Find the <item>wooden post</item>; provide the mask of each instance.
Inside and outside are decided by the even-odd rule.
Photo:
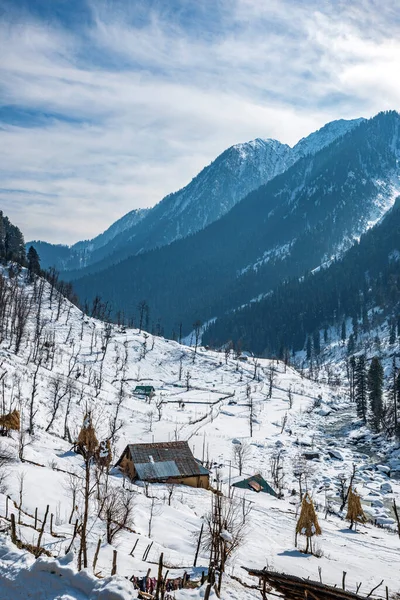
[[[117,571],[117,551],[115,550],[113,550],[113,559],[111,575],[116,575]]]
[[[151,548],[153,544],[153,542],[151,542],[147,547],[145,551],[142,559],[144,562],[147,561],[148,556]]]
[[[266,592],[266,580],[264,576],[263,580],[263,584],[262,595],[263,600],[266,600],[267,599]]]
[[[343,571],[342,584],[342,589],[345,590],[345,580],[347,572]]]
[[[78,518],[75,523],[73,535],[69,546],[66,551],[66,554],[68,554],[71,549],[72,546],[74,541],[77,534],[78,524]]]
[[[161,600],[164,600],[164,598],[166,590],[166,585],[167,579],[169,572],[169,570],[167,570],[164,576],[163,581],[161,592]]]
[[[8,509],[9,497],[7,494],[6,499],[6,519],[8,519]]]
[[[389,593],[388,586],[386,586],[386,600],[389,600]]]
[[[209,600],[212,585],[211,583],[207,583],[209,584],[207,585],[204,597],[204,600]]]
[[[17,539],[16,538],[16,532],[15,517],[14,513],[11,513],[11,537],[12,543],[16,544]]]
[[[133,557],[134,556],[133,553],[135,550],[139,540],[139,538],[137,538],[137,539],[130,553],[130,555]]]
[[[44,531],[48,513],[49,509],[49,505],[47,505],[47,506],[41,529],[39,534],[37,546],[35,552],[35,556],[38,557],[40,553],[41,546],[41,542]]]
[[[202,524],[201,529],[199,535],[196,551],[194,561],[193,566],[196,567],[199,551],[201,543],[202,536],[203,532],[204,524]]]
[[[93,562],[93,572],[94,574],[97,563],[99,553],[101,544],[101,538],[99,538],[96,549]]]
[[[157,582],[156,587],[155,600],[160,600],[160,593],[162,585],[163,577],[162,578],[163,560],[163,553],[160,554],[158,570]]]
[[[51,513],[50,520],[50,534],[53,535],[53,513]]]
[[[400,518],[399,516],[397,507],[395,499],[393,501],[393,508],[395,516],[397,521],[397,524],[398,534],[400,538]]]
[[[38,509],[36,506],[35,511],[35,521],[34,526],[35,530],[37,529],[37,525],[38,513]]]
[[[147,591],[147,581],[149,577],[151,572],[151,568],[149,568],[145,577],[145,588]]]

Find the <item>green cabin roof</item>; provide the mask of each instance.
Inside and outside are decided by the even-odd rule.
[[[253,491],[260,492],[268,493],[273,496],[278,497],[276,493],[260,474],[256,474],[252,476],[236,482],[232,484],[232,486],[243,489],[249,489]]]
[[[134,393],[138,393],[148,395],[154,392],[155,392],[155,388],[153,386],[139,385],[135,387]]]

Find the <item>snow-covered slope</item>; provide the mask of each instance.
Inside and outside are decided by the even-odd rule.
[[[317,580],[319,566],[325,583],[340,585],[343,570],[347,571],[346,588],[354,591],[360,580],[365,594],[383,579],[391,592],[399,591],[398,571],[399,543],[394,531],[389,504],[400,492],[399,481],[389,478],[377,465],[388,460],[378,452],[370,456],[350,443],[344,421],[356,432],[359,426],[343,388],[309,381],[281,363],[264,360],[240,360],[201,348],[196,350],[138,331],[106,324],[86,316],[68,302],[52,294],[46,283],[40,315],[38,311],[39,287],[26,286],[23,271],[18,284],[27,307],[32,302],[18,353],[16,333],[8,317],[0,349],[2,411],[20,408],[24,435],[14,432],[0,442],[13,456],[4,482],[11,500],[7,502],[4,490],[0,495],[0,529],[9,530],[6,514],[16,513],[18,538],[25,543],[37,543],[38,531],[33,528],[36,507],[40,523],[48,504],[53,515],[52,529],[46,524],[42,544],[53,557],[34,564],[28,553],[17,551],[4,537],[0,539],[0,598],[22,598],[28,584],[34,598],[136,598],[137,592],[116,578],[95,583],[92,576],[76,575],[76,555],[63,556],[72,539],[75,520],[81,518],[82,500],[80,493],[72,500],[71,479],[79,482],[84,473],[82,456],[73,453],[69,436],[75,441],[87,410],[91,410],[98,439],[106,439],[114,417],[120,427],[113,444],[114,462],[128,443],[176,440],[187,440],[196,457],[211,464],[212,480],[222,479],[225,495],[238,472],[232,456],[234,445],[248,443],[248,457],[242,473],[248,476],[260,471],[272,485],[271,466],[279,454],[283,499],[238,489],[237,496],[250,510],[244,543],[228,564],[222,591],[222,599],[258,599],[259,591],[243,587],[235,578],[254,584],[240,566],[275,569]],[[132,491],[134,502],[133,523],[110,545],[105,542],[105,524],[98,516],[98,503],[93,497],[89,520],[89,563],[91,567],[98,540],[102,539],[95,573],[106,578],[110,576],[114,548],[117,552],[117,572],[121,577],[143,576],[149,568],[155,577],[159,555],[163,551],[170,578],[180,577],[186,570],[194,580],[208,567],[208,553],[201,549],[196,569],[192,567],[199,533],[205,515],[210,511],[212,492],[176,485],[169,502],[169,490],[163,485],[151,485],[148,493],[142,486],[128,483],[115,468],[107,485]],[[318,540],[320,558],[304,555],[294,547],[294,532],[299,500],[295,470],[307,450],[319,455],[308,464],[304,485],[314,497],[323,534]],[[350,532],[338,511],[338,477],[342,473],[350,474],[352,462],[358,466],[356,481],[367,514],[387,525],[390,529],[378,529],[370,522]],[[136,383],[153,385],[157,393],[150,403],[132,394]],[[392,469],[400,468],[399,450],[389,447]],[[197,592],[184,590],[173,593],[177,600],[196,597]],[[33,401],[34,431],[31,437],[26,431]],[[49,427],[55,404],[57,381],[59,402],[53,422]],[[252,433],[250,437],[249,396],[253,402]],[[35,343],[35,332],[40,331],[40,344]],[[147,560],[143,552],[152,543]],[[24,462],[18,459],[22,445]],[[272,370],[272,396],[269,391]],[[385,594],[382,586],[376,594]]]
[[[301,139],[292,149],[292,153],[297,159],[310,154],[314,154],[351,130],[366,119],[361,118],[350,120],[338,119],[327,124],[315,132],[306,137]]]

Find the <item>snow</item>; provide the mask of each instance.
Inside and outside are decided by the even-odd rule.
[[[227,565],[221,598],[256,599],[260,592],[242,586],[231,575],[251,584],[256,584],[240,567],[261,568],[265,566],[316,580],[321,566],[324,583],[340,585],[343,570],[347,571],[346,587],[353,591],[360,580],[365,593],[384,579],[391,592],[399,591],[398,572],[399,546],[390,506],[400,491],[399,481],[389,478],[376,464],[386,467],[385,457],[375,460],[358,449],[356,436],[341,430],[340,422],[357,423],[354,408],[348,402],[345,388],[308,380],[294,369],[279,362],[260,359],[256,377],[253,357],[242,363],[233,356],[200,348],[195,349],[134,330],[112,326],[111,339],[105,355],[101,349],[105,326],[64,302],[58,321],[55,301],[51,308],[47,292],[42,315],[48,335],[56,340],[53,367],[45,361],[39,370],[34,434],[25,448],[25,463],[18,460],[18,432],[0,441],[12,451],[15,460],[9,465],[6,486],[10,498],[8,512],[19,513],[12,502],[19,502],[22,475],[23,482],[21,524],[17,524],[17,536],[25,543],[37,543],[38,532],[32,527],[36,507],[41,520],[48,504],[54,517],[52,533],[47,523],[42,544],[53,555],[35,561],[32,555],[15,547],[4,534],[0,539],[0,598],[26,598],[27,588],[33,598],[73,600],[137,598],[137,592],[128,579],[132,576],[155,575],[161,551],[172,578],[181,577],[186,570],[195,581],[207,569],[209,554],[201,548],[196,568],[192,567],[200,528],[211,508],[211,491],[176,485],[169,503],[166,485],[152,484],[148,494],[145,486],[124,482],[134,495],[134,518],[130,530],[123,530],[111,546],[106,542],[104,522],[91,510],[88,541],[89,568],[79,574],[77,570],[76,543],[65,557],[79,509],[70,520],[72,508],[69,472],[83,476],[83,460],[63,438],[66,397],[49,431],[52,381],[57,376],[73,385],[69,427],[75,440],[90,405],[98,440],[105,440],[115,409],[122,378],[127,383],[118,419],[122,423],[113,453],[114,464],[128,443],[187,440],[196,457],[212,463],[211,480],[222,479],[222,490],[227,496],[230,482],[240,475],[232,455],[235,444],[248,442],[251,454],[243,469],[242,479],[260,472],[272,486],[271,459],[279,453],[283,461],[283,499],[277,499],[267,494],[235,489],[236,497],[250,507],[245,541]],[[0,362],[7,407],[11,398],[21,402],[23,425],[27,428],[28,406],[36,365],[31,359],[36,314],[30,315],[29,336],[18,356],[6,338],[0,346]],[[309,469],[304,487],[313,498],[322,531],[316,542],[319,557],[303,554],[294,548],[294,532],[300,504],[294,468],[305,449],[319,453],[319,461],[306,461]],[[350,476],[353,462],[358,466],[355,483],[365,509],[384,527],[378,528],[370,521],[350,534],[340,510],[338,479],[343,472]],[[149,401],[132,395],[137,383],[153,385],[157,394]],[[204,597],[204,588],[174,591],[176,600]],[[250,386],[256,412],[251,438],[246,387]],[[109,484],[117,488],[124,484],[120,471],[113,469]],[[272,367],[276,372],[272,398],[268,398],[268,375]],[[98,539],[101,545],[95,576],[91,568]],[[117,550],[117,576],[111,576],[113,550]],[[0,492],[0,515],[6,515],[6,495]],[[160,420],[155,405],[162,394],[164,403]],[[8,530],[9,522],[0,517],[0,530]],[[354,431],[368,439],[369,431],[355,428]],[[289,409],[288,390],[292,389],[293,409]],[[143,553],[152,541],[153,545],[146,560]],[[186,373],[190,373],[190,387],[186,388]],[[151,425],[147,413],[154,411]],[[180,360],[184,368],[179,380]],[[334,511],[325,517],[327,506]],[[234,395],[236,404],[228,404]],[[371,444],[380,442],[371,436]]]

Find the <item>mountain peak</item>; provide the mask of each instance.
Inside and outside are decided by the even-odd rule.
[[[318,130],[299,140],[292,149],[298,157],[304,156],[308,154],[314,154],[340,137],[346,134],[353,129],[366,120],[367,119],[361,117],[356,119],[349,120],[341,119],[330,122],[325,125]]]

